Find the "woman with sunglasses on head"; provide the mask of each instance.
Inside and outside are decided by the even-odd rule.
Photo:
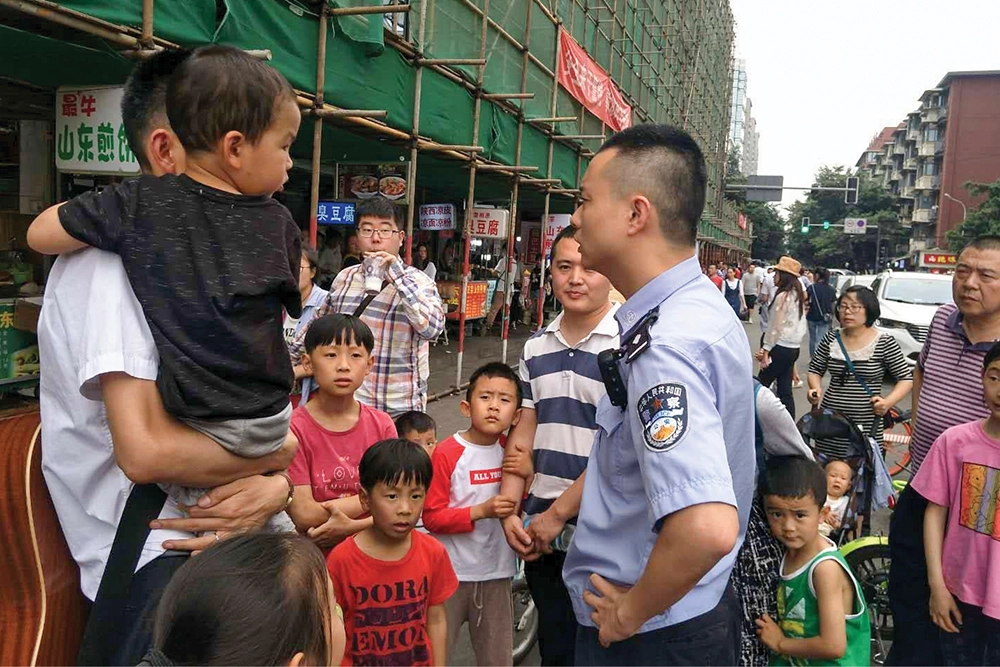
[[[836,301],[835,312],[841,328],[828,333],[819,344],[809,366],[808,382],[809,386],[808,399],[813,405],[842,412],[865,433],[873,436],[882,445],[882,417],[912,390],[912,372],[898,344],[892,335],[873,326],[880,315],[879,303],[875,294],[868,287],[852,286]],[[888,377],[895,383],[888,395],[882,396],[883,383]],[[825,394],[822,388],[822,377],[829,372],[831,380]],[[839,446],[846,449],[847,443],[834,440],[827,444],[835,449]]]

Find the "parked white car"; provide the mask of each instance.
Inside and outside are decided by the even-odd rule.
[[[927,335],[931,321],[939,306],[952,302],[952,277],[947,275],[913,272],[887,272],[878,275],[871,286],[879,301],[881,316],[876,322],[876,326],[891,333],[897,341],[909,363],[915,365]]]

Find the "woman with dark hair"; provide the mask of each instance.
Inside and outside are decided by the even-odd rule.
[[[424,272],[431,280],[435,279],[437,270],[435,264],[430,258],[429,248],[426,244],[422,243],[417,246],[417,257],[414,262],[414,266]]]
[[[302,310],[300,318],[294,318],[286,313],[283,324],[284,336],[286,345],[291,345],[294,341],[297,334],[311,322],[320,306],[327,301],[329,292],[323,289],[315,283],[319,267],[319,260],[316,251],[307,245],[302,245],[302,251],[298,283],[301,298]],[[300,401],[307,401],[311,388],[309,378],[305,375],[300,366],[296,371],[296,382],[293,387],[292,398],[293,407],[297,407]]]
[[[321,551],[308,540],[293,533],[258,533],[238,536],[224,541],[192,558],[178,570],[165,590],[156,612],[152,648],[140,665],[339,665],[342,659],[346,643],[342,613],[334,597],[332,584]]]
[[[819,344],[810,363],[808,377],[810,403],[842,412],[865,433],[870,434],[882,445],[882,417],[912,390],[912,372],[898,344],[892,335],[877,328],[873,325],[880,315],[878,299],[871,289],[861,286],[851,286],[836,302],[836,312],[841,328],[827,334]],[[823,444],[834,453],[847,450],[847,441],[832,440]],[[888,377],[896,384],[886,397],[881,396],[884,380]],[[824,395],[821,378],[828,373],[832,378]]]
[[[801,264],[791,257],[782,256],[776,266],[775,279],[776,292],[769,309],[769,325],[760,350],[756,356],[760,363],[759,381],[767,388],[776,380],[778,396],[794,420],[795,414],[794,398],[792,392],[792,378],[794,365],[800,353],[800,347],[806,332],[806,303],[804,291],[799,276]]]
[[[727,302],[732,307],[738,318],[743,318],[747,312],[747,307],[743,291],[742,280],[738,278],[734,267],[728,267],[723,285],[724,296]]]

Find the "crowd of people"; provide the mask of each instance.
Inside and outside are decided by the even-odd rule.
[[[940,308],[912,374],[892,339],[873,327],[879,304],[867,288],[852,288],[834,301],[825,270],[807,272],[790,256],[774,266],[701,270],[695,251],[707,180],[702,151],[686,131],[643,124],[616,134],[593,156],[581,184],[580,205],[551,247],[551,289],[563,312],[526,342],[517,369],[492,361],[473,372],[459,407],[468,426],[441,439],[426,409],[429,344],[445,319],[426,255],[409,267],[398,256],[405,239],[394,204],[377,198],[358,205],[353,248],[303,249],[295,222],[270,196],[283,185],[299,120],[293,91],[274,69],[236,49],[212,45],[188,53],[165,52],[139,63],[126,86],[122,115],[145,175],[42,212],[28,235],[34,249],[60,255],[50,276],[41,319],[43,471],[92,611],[79,658],[86,664],[444,665],[465,624],[479,665],[512,664],[511,580],[520,557],[539,615],[539,648],[545,665],[720,664],[868,664],[870,633],[866,596],[829,535],[840,529],[855,471],[836,455],[816,458],[794,424],[793,371],[807,329],[810,333],[809,400],[846,414],[878,439],[884,413],[913,389],[915,473],[892,518],[890,596],[896,618],[895,664],[994,664],[1000,660],[996,502],[1000,445],[1000,239],[982,238],[959,255],[954,303]],[[763,331],[757,381],[745,325],[757,307]],[[327,289],[315,284],[340,264]]]

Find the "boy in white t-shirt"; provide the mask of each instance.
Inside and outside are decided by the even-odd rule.
[[[507,543],[500,520],[515,513],[515,502],[499,495],[500,489],[504,433],[519,420],[522,391],[518,377],[510,367],[500,362],[491,362],[473,372],[461,411],[471,422],[469,428],[439,443],[432,456],[433,474],[423,513],[424,526],[445,545],[460,584],[458,590],[446,603],[449,648],[453,647],[463,624],[468,623],[478,665],[512,665],[513,634],[511,600],[511,579],[515,573],[515,556]]]

